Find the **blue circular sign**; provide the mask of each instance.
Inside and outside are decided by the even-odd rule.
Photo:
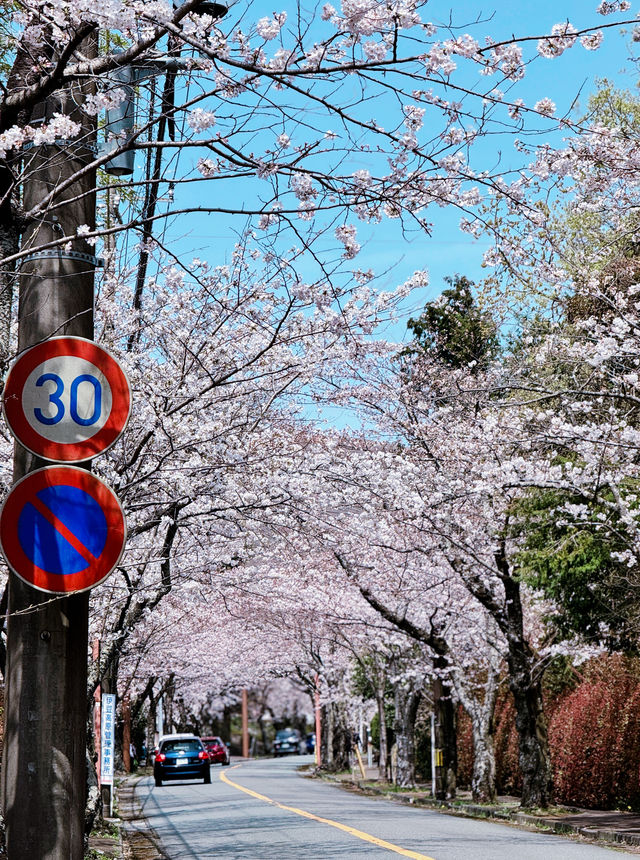
[[[119,561],[124,546],[126,529],[123,512],[116,496],[104,482],[84,469],[68,466],[50,466],[28,474],[13,487],[0,511],[0,545],[11,569],[28,584],[49,593],[71,593],[92,588],[106,578]]]

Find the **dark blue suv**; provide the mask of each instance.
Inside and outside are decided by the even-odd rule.
[[[290,753],[301,755],[300,754],[306,753],[306,743],[302,738],[298,729],[287,728],[276,733],[276,737],[273,746],[273,751],[274,757],[283,756]]]
[[[176,779],[191,779],[202,778],[205,784],[211,783],[210,766],[210,758],[201,741],[197,736],[189,734],[169,735],[161,737],[154,761],[154,776],[156,786],[161,786],[163,780]]]

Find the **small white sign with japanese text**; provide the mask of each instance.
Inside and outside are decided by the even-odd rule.
[[[101,785],[113,784],[114,772],[114,746],[115,724],[116,694],[103,694],[102,699],[101,746]]]

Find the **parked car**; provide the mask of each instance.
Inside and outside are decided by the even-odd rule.
[[[199,738],[192,734],[176,734],[161,736],[154,760],[154,776],[156,786],[161,786],[163,780],[176,779],[191,779],[202,778],[205,784],[209,784],[211,780],[209,755]]]
[[[306,743],[301,736],[300,731],[290,728],[277,731],[273,746],[273,752],[275,757],[292,753],[297,755],[306,753]]]
[[[316,738],[315,733],[310,733],[306,735],[306,752],[311,754],[315,752]]]
[[[214,736],[200,738],[209,756],[212,764],[219,763],[224,766],[230,764],[230,756],[228,747],[220,737]]]

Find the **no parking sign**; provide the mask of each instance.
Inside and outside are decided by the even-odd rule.
[[[17,482],[7,497],[0,513],[0,543],[8,564],[16,574],[28,584],[42,591],[59,594],[83,591],[92,588],[106,578],[118,563],[124,547],[126,532],[125,519],[117,497],[104,482],[84,469],[62,465],[46,467],[30,473]]]

